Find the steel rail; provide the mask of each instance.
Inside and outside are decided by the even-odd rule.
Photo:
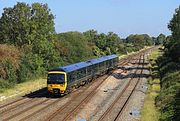
[[[74,112],[83,104],[84,104],[84,102],[88,101],[90,98],[91,97],[95,94],[97,89],[109,76],[107,74],[107,77],[101,81],[98,85],[96,85],[88,95],[74,108],[71,110],[63,120],[63,121],[68,120],[68,119],[73,113]],[[61,107],[57,110],[54,112],[56,113],[54,113],[49,117],[46,119],[49,121],[53,119],[53,118],[59,114],[61,114],[62,111],[66,109],[65,108],[70,104],[68,103],[67,103]],[[128,61],[126,61],[122,63],[124,65],[128,63]],[[80,96],[82,95],[77,95]]]
[[[122,93],[119,93],[118,97],[114,100],[108,108],[103,114],[104,115],[100,115],[102,116],[97,120],[100,121],[104,120],[107,115],[111,112],[114,106],[122,96],[128,88],[130,85],[133,79],[133,78],[137,72],[139,70],[136,70],[134,76],[132,77],[131,78],[128,82],[124,88],[121,92]],[[140,56],[139,62],[140,64],[141,58]],[[138,66],[140,66],[139,64]]]

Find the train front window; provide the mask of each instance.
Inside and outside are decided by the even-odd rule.
[[[50,73],[52,74],[48,74],[48,76],[47,83],[50,84],[61,84],[65,83],[65,75],[64,74],[54,73]]]

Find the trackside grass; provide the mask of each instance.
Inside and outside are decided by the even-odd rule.
[[[0,93],[0,101],[4,100],[8,98],[17,97],[15,96],[23,95],[28,93],[42,88],[46,86],[46,79],[40,78],[42,79],[38,79],[25,82],[18,84],[16,84],[13,88],[7,89]]]
[[[141,121],[158,121],[159,119],[160,113],[156,107],[155,104],[155,99],[158,94],[159,94],[160,88],[160,81],[158,73],[156,61],[155,61],[160,55],[161,54],[159,50],[158,49],[156,50],[151,54],[149,58],[150,64],[149,66],[151,70],[150,72],[152,76],[151,75],[151,79],[150,77],[148,81],[149,86],[145,99],[144,105],[142,110],[141,111]]]

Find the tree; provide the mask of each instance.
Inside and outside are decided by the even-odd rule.
[[[20,58],[22,53],[21,53],[19,49],[12,45],[0,44],[0,80],[3,79],[5,81],[7,81],[11,83],[15,83],[17,78],[16,72],[17,72],[18,69],[19,71],[20,62]],[[0,83],[0,88],[1,86],[1,81]]]
[[[171,20],[168,26],[168,27],[171,31],[172,33],[172,37],[174,41],[180,41],[180,24],[179,26],[180,22],[180,5],[179,8],[178,7],[175,11],[175,14],[174,14],[172,19]]]
[[[174,13],[173,17],[170,22],[168,26],[169,30],[170,29],[172,33],[172,39],[170,41],[167,50],[168,48],[169,56],[175,61],[180,61],[180,5],[179,8],[178,7],[175,11],[175,15]]]
[[[155,42],[156,45],[160,45],[161,44],[162,45],[166,40],[166,36],[165,35],[161,33],[162,34],[158,34],[160,35],[158,36],[156,41]]]
[[[26,52],[29,53],[26,49],[30,50],[32,51],[32,55],[34,54],[38,54],[38,56],[42,59],[44,64],[43,64],[46,69],[52,67],[53,67],[58,64],[56,63],[55,65],[55,62],[59,59],[54,55],[58,55],[57,54],[54,47],[53,41],[55,32],[54,25],[54,16],[50,11],[47,4],[34,3],[31,5],[22,2],[18,2],[14,7],[4,8],[4,11],[1,18],[0,19],[0,43],[4,43],[13,44],[21,48]]]
[[[145,34],[138,34],[140,35],[137,34],[135,35],[130,35],[126,38],[127,42],[126,40],[127,43],[131,43],[138,48],[140,48],[138,49],[145,47],[143,46],[148,46],[153,44],[153,40],[152,39],[149,35]]]
[[[155,45],[157,40],[157,38],[156,37],[152,37],[152,41],[153,45]]]
[[[52,36],[55,32],[54,27],[54,16],[50,13],[50,9],[49,9],[47,4],[34,3],[30,6],[29,4],[23,3],[18,2],[14,7],[4,8],[4,13],[3,11],[2,16],[0,19],[0,43],[7,43],[14,44],[21,47],[22,46],[25,44],[37,44],[38,41],[43,39],[44,40],[51,40]]]
[[[120,48],[119,49],[120,46],[119,45],[123,43],[123,42],[118,35],[112,32],[109,32],[107,35],[107,40],[106,47],[110,49],[110,53],[109,54],[115,53],[113,54],[117,53],[118,53],[118,52]]]
[[[88,41],[92,43],[96,43],[95,42],[97,39],[98,35],[97,31],[92,29],[93,30],[89,30],[87,31],[82,33],[86,36],[84,37],[87,37]]]
[[[168,37],[167,35],[165,42],[164,40],[163,45],[165,48],[166,49],[170,48],[170,42],[172,42],[172,36],[170,34]]]
[[[93,48],[89,47],[87,39],[82,33],[78,32],[65,32],[67,33],[62,33],[57,35],[58,37],[58,41],[57,39],[55,46],[56,44],[56,49],[59,53],[59,56],[61,56],[64,62],[69,63],[73,63],[81,61],[84,61],[89,59],[93,57],[93,54],[92,49]]]

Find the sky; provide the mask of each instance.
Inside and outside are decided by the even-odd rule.
[[[172,17],[175,12],[175,10],[180,4],[180,0],[0,0],[0,17],[3,12],[3,8],[8,7],[12,7],[18,2],[25,2],[31,4],[35,2],[43,3],[47,3],[52,12],[55,17],[55,28],[57,33],[65,32],[70,31],[78,31],[83,32],[92,29],[96,30],[100,33],[114,32],[118,34],[122,38],[124,38],[131,34],[148,34],[151,36],[157,36],[161,33],[167,35],[171,34],[167,27],[168,24]]]

